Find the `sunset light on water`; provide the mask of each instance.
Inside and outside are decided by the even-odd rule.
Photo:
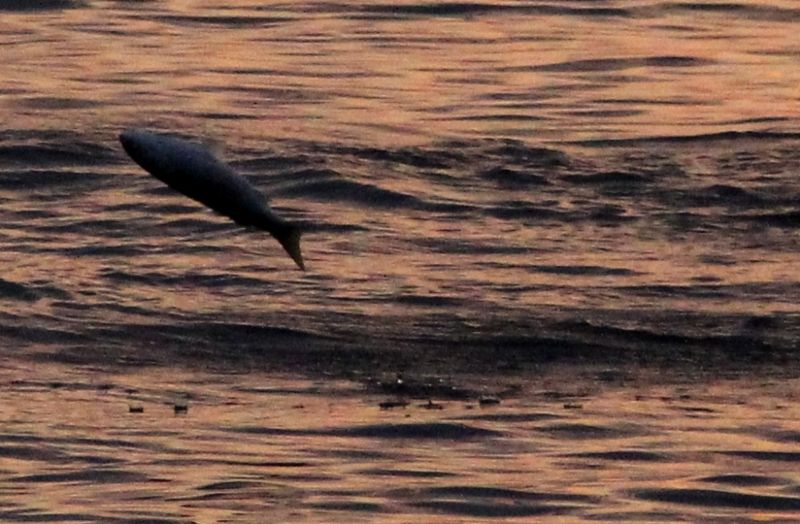
[[[791,522],[800,519],[797,341],[800,330],[800,90],[800,6],[791,1],[693,2],[568,1],[523,2],[355,2],[0,0],[0,346],[3,357],[0,369],[0,522],[467,522],[540,520],[559,522]],[[126,154],[118,138],[125,129],[143,129],[200,144],[266,195],[276,215],[302,228],[303,272],[268,233],[240,226],[162,184]]]

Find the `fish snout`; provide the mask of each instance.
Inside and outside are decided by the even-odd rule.
[[[125,130],[119,136],[119,140],[123,148],[129,156],[135,159],[139,157],[140,150],[139,146],[140,142],[137,138],[135,132],[131,130]]]

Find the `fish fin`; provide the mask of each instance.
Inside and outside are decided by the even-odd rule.
[[[300,240],[302,233],[301,229],[296,226],[291,226],[286,232],[277,237],[278,240],[286,251],[296,263],[301,270],[305,270],[303,259],[300,247]]]

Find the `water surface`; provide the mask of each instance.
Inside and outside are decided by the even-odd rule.
[[[0,4],[0,347],[5,368],[1,490],[6,521],[251,521],[268,508],[281,521],[456,519],[661,520],[797,520],[795,359],[800,322],[800,222],[797,3],[788,1],[694,2],[561,1],[526,2],[333,2],[17,0]],[[302,224],[307,272],[299,272],[269,235],[242,229],[162,186],[125,157],[116,136],[127,127],[142,127],[203,141],[270,196],[275,211]],[[363,389],[368,377],[485,377],[457,402],[447,389]],[[475,406],[481,393],[496,395],[510,387],[515,391],[489,412]],[[379,411],[397,394],[410,404],[405,410]],[[575,399],[539,394],[545,389],[583,393]],[[173,416],[174,404],[188,400],[189,413]],[[442,410],[420,408],[429,400],[447,403]]]

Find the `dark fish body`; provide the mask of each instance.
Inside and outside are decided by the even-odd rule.
[[[270,208],[264,195],[251,184],[246,178],[235,172],[227,165],[219,160],[204,146],[181,139],[140,130],[127,130],[120,134],[120,141],[127,154],[146,171],[172,188],[197,201],[243,226],[255,227],[266,231],[276,238],[301,269],[304,269],[299,243],[301,232],[297,226],[275,215]]]

